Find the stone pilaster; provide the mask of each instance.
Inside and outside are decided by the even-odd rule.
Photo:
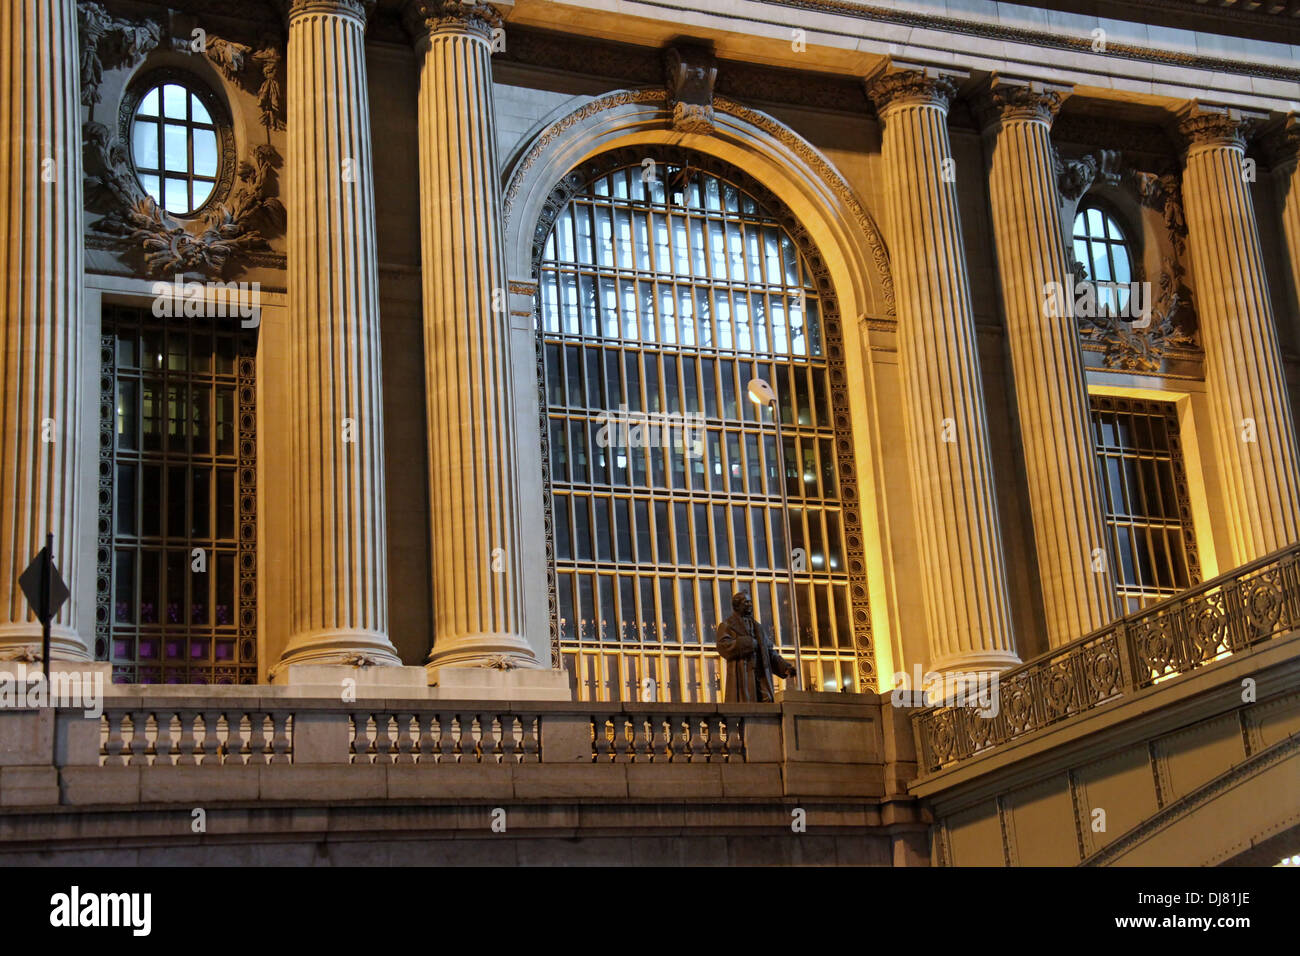
[[[1091,436],[1086,384],[1073,313],[1073,277],[1067,267],[1049,129],[1062,97],[1060,90],[995,77],[982,103],[990,167],[990,203],[1004,316],[1015,381],[1015,391],[1049,645],[1054,647],[1076,639],[1112,620],[1116,610],[1109,542],[1103,519],[1100,478]]]
[[[1018,663],[1012,633],[973,314],[947,125],[948,107],[957,85],[950,76],[904,69],[870,80],[867,88],[883,123],[883,157],[887,219],[898,314],[898,350],[903,393],[904,420],[931,659],[927,669],[936,672],[1001,670]]]
[[[18,577],[45,543],[48,531],[55,535],[55,563],[75,595],[83,568],[77,559],[81,545],[78,444],[83,220],[81,182],[79,58],[75,0],[9,0],[0,10],[0,227],[0,273],[3,277],[3,354],[0,358],[0,659],[39,655],[43,632],[18,585]],[[75,597],[65,604],[51,626],[51,658],[84,662],[91,656],[77,629],[82,625]]]
[[[492,31],[501,25],[500,15],[491,5],[460,0],[414,0],[405,10],[420,55],[419,132],[424,331],[434,582],[435,637],[428,665],[432,675],[449,666],[539,667],[539,662],[525,635],[514,400],[509,345],[508,283],[505,269],[491,64]]]
[[[1233,111],[1200,108],[1194,104],[1180,115],[1179,130],[1188,142],[1183,175],[1183,198],[1196,287],[1201,340],[1205,355],[1207,393],[1217,448],[1224,509],[1237,566],[1300,540],[1300,462],[1249,185],[1243,172],[1248,121]],[[1293,263],[1296,259],[1297,198],[1291,194],[1283,220]]]
[[[363,35],[369,5],[356,0],[293,0],[286,4],[289,28],[287,64],[288,150],[287,166],[289,321],[292,326],[294,465],[293,484],[291,636],[276,673],[291,664],[400,663],[387,635],[386,529],[379,320],[371,139]]]

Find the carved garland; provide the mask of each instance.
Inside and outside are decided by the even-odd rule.
[[[270,249],[265,233],[284,230],[285,211],[278,197],[278,171],[283,159],[270,143],[255,145],[236,167],[232,131],[216,97],[204,98],[216,122],[221,152],[221,176],[205,216],[180,218],[171,216],[145,194],[134,171],[128,146],[130,124],[138,97],[126,97],[115,134],[104,124],[89,119],[82,127],[87,209],[103,214],[91,227],[97,232],[125,239],[142,255],[146,274],[155,277],[193,272],[219,277],[230,263],[247,254]],[[104,68],[132,67],[163,43],[164,29],[153,19],[138,23],[110,16],[100,4],[83,0],[78,8],[81,48],[82,103],[90,108],[101,100],[99,90]],[[228,80],[257,95],[261,124],[269,133],[285,129],[278,37],[267,35],[259,48],[206,34],[201,51]],[[173,51],[193,52],[193,36],[169,34],[166,42]]]
[[[876,687],[876,670],[866,568],[865,537],[862,529],[851,421],[849,416],[850,400],[840,314],[829,270],[809,232],[780,199],[760,183],[726,163],[702,153],[657,146],[657,151],[675,154],[681,165],[709,171],[731,180],[773,214],[799,250],[815,281],[825,323],[827,369],[830,386],[849,584],[850,614],[860,690],[867,693]],[[540,267],[546,240],[556,219],[573,195],[592,179],[621,166],[639,165],[643,149],[624,148],[607,151],[564,177],[547,198],[535,230],[531,261],[533,283],[518,286],[518,291],[530,290],[540,297]],[[547,407],[545,388],[544,335],[540,315],[540,301],[535,299],[535,340],[539,395],[539,424],[545,505],[544,511],[553,662],[559,660],[560,644]]]

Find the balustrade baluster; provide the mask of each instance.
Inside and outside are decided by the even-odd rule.
[[[475,714],[467,714],[457,715],[457,746],[458,762],[463,763],[474,763],[477,759],[477,746],[473,730]]]
[[[650,723],[650,758],[652,762],[667,762],[670,758],[670,750],[672,729],[671,724],[672,718],[662,715],[651,715],[649,719]]]
[[[154,765],[169,766],[173,764],[172,756],[175,742],[172,730],[172,721],[173,715],[171,711],[158,711],[155,716],[155,740],[153,749],[154,755]]]
[[[494,734],[495,714],[479,714],[480,740],[478,761],[484,763],[498,763],[499,751],[499,738]]]
[[[706,762],[708,758],[707,743],[702,733],[702,719],[691,715],[688,719],[690,737],[688,746],[689,754],[688,762]]]
[[[376,764],[392,764],[394,745],[391,729],[392,715],[387,713],[376,713],[374,717],[375,725],[375,737],[374,748]]]
[[[606,725],[608,718],[598,717],[592,717],[593,749],[596,763],[609,763],[611,744]]]
[[[128,761],[128,766],[141,766],[149,764],[148,756],[149,744],[147,729],[148,711],[142,710],[131,711],[132,733],[130,747],[130,757]]]
[[[613,761],[617,763],[629,763],[631,759],[628,724],[630,719],[625,714],[616,714],[611,718],[613,726],[613,738],[612,742],[613,756]]]
[[[504,713],[500,717],[500,727],[501,731],[499,749],[501,763],[508,763],[512,764],[518,762],[516,756],[519,744],[516,732],[516,715]]]
[[[267,763],[267,743],[265,733],[265,721],[267,716],[264,712],[250,711],[248,715],[249,731],[247,746],[248,757],[247,763],[251,765],[258,765]]]
[[[439,760],[443,763],[456,763],[456,736],[453,729],[453,715],[438,714],[439,734]]]
[[[196,766],[198,762],[195,752],[195,745],[194,724],[198,717],[198,711],[190,710],[182,710],[177,713],[180,725],[180,734],[177,746],[177,766]]]
[[[367,713],[358,713],[353,715],[353,763],[360,764],[372,764],[370,727],[371,715]]]
[[[433,765],[436,761],[437,741],[433,730],[436,719],[436,714],[417,714],[415,716],[417,724],[416,731],[418,738],[416,746],[417,759],[419,763]]]
[[[221,763],[220,752],[220,740],[217,729],[219,717],[218,711],[202,711],[203,727],[203,736],[197,749],[200,765],[214,765]]]
[[[519,718],[521,731],[520,744],[520,763],[530,763],[541,762],[539,729],[535,726],[540,719],[537,715],[520,714]]]
[[[107,723],[107,737],[101,745],[101,751],[105,758],[104,764],[108,766],[123,766],[125,762],[123,755],[124,743],[122,724],[126,713],[122,711],[110,711],[105,714],[104,719]],[[103,737],[103,723],[101,723],[101,737]]]
[[[398,712],[394,715],[396,723],[396,750],[394,762],[398,764],[412,764],[416,761],[413,752],[415,745],[415,740],[412,735],[411,728],[413,718],[411,714]]]
[[[289,712],[272,712],[270,716],[272,721],[272,745],[268,763],[275,764],[286,764],[291,762],[290,750],[292,745],[292,735],[291,724],[293,717]]]
[[[706,723],[708,733],[707,748],[709,756],[708,762],[715,763],[724,762],[724,743],[722,738],[721,721],[717,714],[707,718]]]

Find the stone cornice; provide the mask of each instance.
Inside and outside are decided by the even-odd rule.
[[[504,20],[500,12],[493,6],[480,0],[408,0],[403,10],[403,22],[409,34],[417,40],[440,30],[450,29],[473,33],[490,40],[494,30],[502,28]]]
[[[946,112],[951,102],[956,96],[959,83],[957,76],[928,69],[904,68],[886,71],[865,81],[864,88],[868,97],[882,116],[891,108],[905,105],[920,106],[934,106]]]
[[[1050,126],[1069,92],[1069,87],[1035,81],[994,76],[986,89],[977,99],[977,111],[980,117],[981,126],[988,130],[1006,122],[1039,122]]]

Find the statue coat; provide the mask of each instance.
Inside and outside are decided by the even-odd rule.
[[[718,624],[716,632],[716,647],[726,663],[725,670],[724,701],[728,703],[751,702],[769,702],[774,700],[773,674],[788,678],[795,674],[796,668],[779,655],[763,628],[752,616],[735,612]]]

